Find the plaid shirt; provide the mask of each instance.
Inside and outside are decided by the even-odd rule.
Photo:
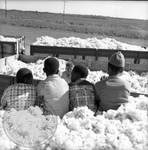
[[[78,81],[70,84],[69,95],[70,104],[69,107],[70,111],[74,109],[76,107],[86,106],[90,109],[95,112],[97,107],[96,104],[96,97],[94,85],[89,82],[85,80],[80,80]]]
[[[5,90],[1,99],[1,103],[3,108],[5,107],[5,109],[9,109],[14,108],[17,110],[23,110],[28,108],[33,105],[34,105],[36,98],[36,91],[34,86],[32,85],[20,83],[16,84],[10,86]]]

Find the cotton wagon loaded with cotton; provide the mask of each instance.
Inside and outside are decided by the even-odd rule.
[[[15,55],[13,56],[4,58],[0,60],[1,61],[1,65],[0,74],[2,79],[3,77],[3,75],[8,76],[15,77],[17,72],[20,68],[27,68],[31,70],[33,74],[33,76],[36,81],[39,80],[44,80],[46,77],[45,73],[43,72],[43,68],[44,60],[47,58],[35,60],[37,61],[33,63],[26,63],[18,59],[17,55]],[[131,83],[132,91],[133,92],[147,94],[148,90],[148,72],[144,72],[139,74],[135,72],[130,70],[131,71],[124,71],[121,77]],[[100,81],[101,77],[105,76],[109,76],[108,75],[107,73],[102,71],[102,70],[97,71],[93,71],[89,70],[89,74],[88,75],[87,80],[95,84],[98,81]],[[62,73],[65,71],[66,63],[68,61],[66,61],[62,59],[58,59],[60,63],[59,73],[62,77]],[[20,59],[25,59],[25,57],[23,56],[21,57],[20,55]],[[33,57],[34,59],[39,58],[37,57]]]
[[[114,52],[118,51],[122,51],[126,59],[126,61],[125,70],[128,72],[124,72],[123,78],[131,82],[132,87],[136,86],[134,88],[138,90],[132,90],[135,91],[142,91],[147,94],[147,83],[148,61],[148,48],[144,48],[140,46],[134,45],[129,44],[118,41],[112,38],[96,39],[98,38],[89,38],[85,39],[74,37],[68,37],[70,38],[65,37],[57,39],[47,36],[43,36],[38,38],[37,38],[36,42],[33,43],[30,48],[30,53],[33,55],[40,55],[38,56],[45,55],[53,55],[59,58],[67,60],[67,59],[73,61],[74,64],[81,63],[87,65],[90,70],[89,74],[88,79],[89,80],[94,83],[100,80],[101,76],[105,75],[107,75],[103,73],[108,71],[107,70],[108,59]],[[144,89],[143,91],[141,86],[144,80]],[[142,75],[140,76],[135,72],[138,72]],[[94,70],[96,71],[91,71]],[[136,81],[139,80],[138,82]]]
[[[4,35],[0,35],[0,58],[1,58],[13,55],[17,53],[20,53],[24,51],[25,47],[25,37],[23,36],[16,36]]]
[[[30,54],[33,55],[53,55],[60,58],[65,59],[71,59],[76,63],[83,63],[87,65],[91,70],[102,70],[107,71],[107,62],[109,57],[115,52],[121,50],[124,55],[126,59],[126,69],[131,70],[145,71],[148,70],[148,48],[144,48],[140,46],[134,45],[129,44],[118,41],[112,38],[96,39],[98,38],[90,38],[84,39],[75,37],[71,37],[67,38],[65,37],[57,39],[47,36],[44,36],[37,38],[36,42],[33,43],[30,47]]]
[[[59,56],[58,60],[60,63],[59,74],[61,75],[65,70],[67,61],[61,58],[66,56],[68,59],[71,53],[72,62],[87,62],[88,57],[92,63],[101,62],[100,66],[107,62],[109,56],[115,51],[121,50],[125,55],[127,63],[126,68],[121,78],[130,82],[132,89],[132,93],[139,95],[135,97],[131,96],[129,98],[129,103],[122,105],[116,110],[109,110],[94,116],[94,113],[86,107],[77,108],[72,111],[65,114],[63,118],[53,115],[44,116],[41,109],[38,107],[30,107],[29,109],[21,111],[16,111],[15,109],[11,109],[8,113],[3,110],[0,111],[0,146],[1,150],[18,150],[26,148],[33,150],[111,150],[143,150],[148,149],[148,144],[147,140],[148,136],[148,99],[147,95],[148,91],[148,53],[147,49],[142,48],[139,46],[129,46],[128,44],[124,44],[113,39],[101,39],[106,44],[102,45],[101,40],[93,39],[89,39],[68,38],[56,39],[48,37],[43,37],[38,39],[34,46],[35,50],[32,54],[38,53],[39,55],[30,56],[16,55],[11,56],[0,59],[0,79],[1,85],[5,85],[5,87],[15,82],[16,72],[21,68],[28,68],[32,71],[35,85],[40,80],[44,80],[46,77],[43,71],[43,65],[47,55]],[[101,77],[109,75],[104,71],[108,69],[99,68],[95,71],[92,71],[91,66],[94,64],[90,64],[89,73],[87,80],[93,83],[100,81]],[[95,45],[98,40],[103,47],[91,47],[90,40]],[[68,48],[62,53],[62,57],[60,53],[62,48],[65,49],[66,46]],[[82,39],[83,43],[80,47],[78,41],[80,42]],[[118,48],[114,45],[118,42]],[[87,42],[88,47],[84,47]],[[68,44],[69,39],[72,41]],[[3,86],[0,91],[4,90]],[[85,56],[85,49],[87,54]],[[66,41],[67,44],[63,43]],[[103,67],[108,67],[104,65]],[[55,42],[58,41],[58,44]],[[78,53],[79,57],[77,58]]]

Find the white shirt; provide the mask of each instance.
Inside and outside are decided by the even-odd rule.
[[[58,75],[51,75],[53,76],[48,76],[45,80],[40,82],[37,87],[37,90],[38,96],[43,96],[44,98],[45,103],[45,107],[46,111],[51,111],[56,115],[60,115],[58,116],[63,117],[64,114],[68,112],[69,108],[69,87],[66,81],[63,79]]]

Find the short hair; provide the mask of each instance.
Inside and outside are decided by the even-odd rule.
[[[77,65],[73,68],[73,72],[80,74],[81,78],[86,78],[88,75],[88,70],[85,66],[81,65]]]
[[[123,67],[118,67],[109,63],[108,62],[108,67],[110,67],[110,68],[114,73],[119,74],[117,73],[122,73],[124,69]]]
[[[32,83],[33,77],[31,70],[30,70],[26,68],[22,68],[20,69],[19,69],[16,75],[16,82],[19,83],[30,83],[30,80]]]
[[[44,71],[48,74],[52,74],[50,75],[55,74],[58,72],[59,68],[59,63],[58,59],[54,57],[49,57],[51,58],[47,58],[44,62]]]
[[[72,68],[73,67],[73,63],[69,61],[66,63],[66,67],[68,67]]]

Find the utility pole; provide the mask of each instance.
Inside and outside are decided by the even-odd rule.
[[[65,12],[66,4],[66,0],[64,0],[64,4],[63,13],[63,23],[64,25],[65,17]]]
[[[7,17],[7,0],[5,0],[5,17]]]

